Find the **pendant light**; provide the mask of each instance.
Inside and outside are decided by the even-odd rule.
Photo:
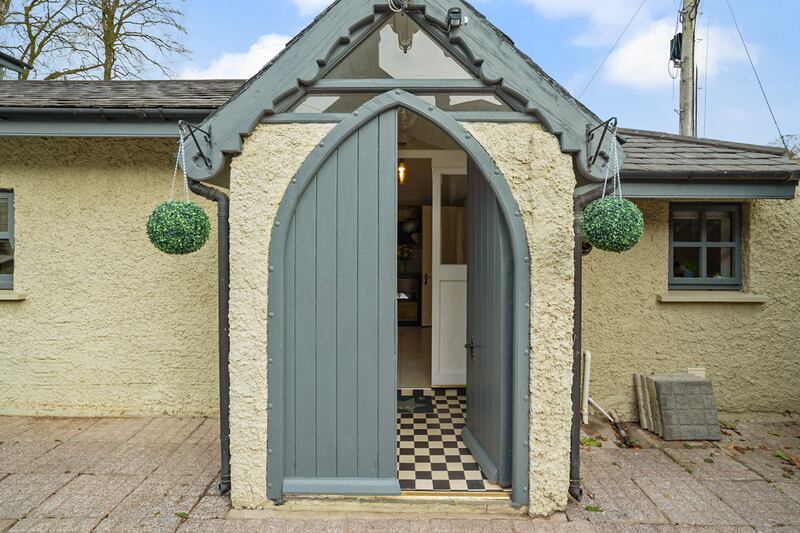
[[[399,184],[402,185],[405,183],[407,175],[407,169],[405,161],[401,159],[398,163],[397,173],[398,177]]]

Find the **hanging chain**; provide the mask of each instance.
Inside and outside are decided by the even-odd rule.
[[[186,174],[186,167],[185,150],[183,125],[179,126],[178,152],[176,159],[173,175],[169,201],[174,201],[174,196],[179,164],[182,163],[184,197],[184,201],[188,203],[189,199],[188,178]]]
[[[613,171],[611,196],[622,199],[622,191],[618,156],[617,145],[617,126],[615,123],[611,130],[610,135],[611,145],[609,162],[606,166],[602,197],[605,198],[606,196],[609,177],[609,170]]]
[[[411,0],[388,0],[388,5],[390,10],[396,13],[402,12],[407,9],[411,2]]]

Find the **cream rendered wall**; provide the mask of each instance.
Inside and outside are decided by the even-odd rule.
[[[15,291],[28,295],[25,301],[0,301],[0,413],[32,415],[201,415],[218,413],[216,362],[216,234],[199,253],[179,258],[158,252],[148,241],[144,227],[151,209],[167,198],[174,160],[174,142],[162,140],[4,138],[0,140],[0,187],[15,190]],[[214,205],[200,201],[212,218],[212,227],[216,227]]]
[[[761,200],[748,203],[743,208],[745,291],[767,297],[766,304],[658,303],[655,296],[668,290],[668,201],[637,201],[645,216],[645,236],[633,251],[620,255],[595,250],[584,259],[584,315],[583,348],[592,351],[592,396],[607,409],[615,410],[622,419],[634,420],[638,418],[632,372],[667,372],[684,371],[691,366],[704,366],[713,384],[718,405],[723,417],[774,416],[784,412],[799,413],[800,365],[797,318],[800,314],[800,201]]]
[[[575,183],[571,157],[561,153],[557,139],[534,124],[480,124],[463,124],[492,156],[507,179],[524,217],[532,259],[531,360],[531,428],[547,428],[533,431],[530,438],[531,469],[529,514],[543,516],[566,506],[568,483],[572,354],[573,258],[572,195]],[[232,500],[234,507],[249,508],[270,506],[266,496],[266,438],[267,429],[266,388],[267,351],[266,346],[267,317],[268,251],[272,224],[285,189],[309,153],[333,127],[329,124],[293,124],[285,125],[261,125],[245,140],[243,153],[231,162],[231,404]]]

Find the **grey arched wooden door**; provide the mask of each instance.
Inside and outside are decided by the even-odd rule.
[[[509,233],[495,193],[470,158],[468,165],[468,174],[467,335],[467,412],[463,438],[488,480],[505,487],[510,486],[512,474],[512,374],[513,318],[513,259]]]
[[[274,496],[281,481],[283,494],[400,494],[396,473],[396,271],[397,199],[396,195],[397,135],[396,111],[392,108],[363,125],[330,154],[300,194],[288,228],[284,255],[283,302],[284,435],[270,435],[268,440],[279,439],[283,449],[283,480],[268,478]]]

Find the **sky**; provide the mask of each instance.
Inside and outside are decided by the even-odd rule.
[[[506,34],[547,73],[570,91],[601,118],[619,117],[621,126],[677,133],[678,81],[671,78],[668,62],[669,42],[675,31],[679,0],[647,0],[617,47],[587,89],[583,89],[643,0],[473,0],[473,5]],[[192,54],[172,67],[180,78],[246,78],[254,74],[330,2],[323,0],[186,0],[186,44]],[[706,137],[769,145],[779,137],[744,51],[725,0],[702,0],[698,31],[699,104],[698,135]],[[730,0],[783,134],[800,134],[800,45],[797,37],[800,20],[800,0]]]

